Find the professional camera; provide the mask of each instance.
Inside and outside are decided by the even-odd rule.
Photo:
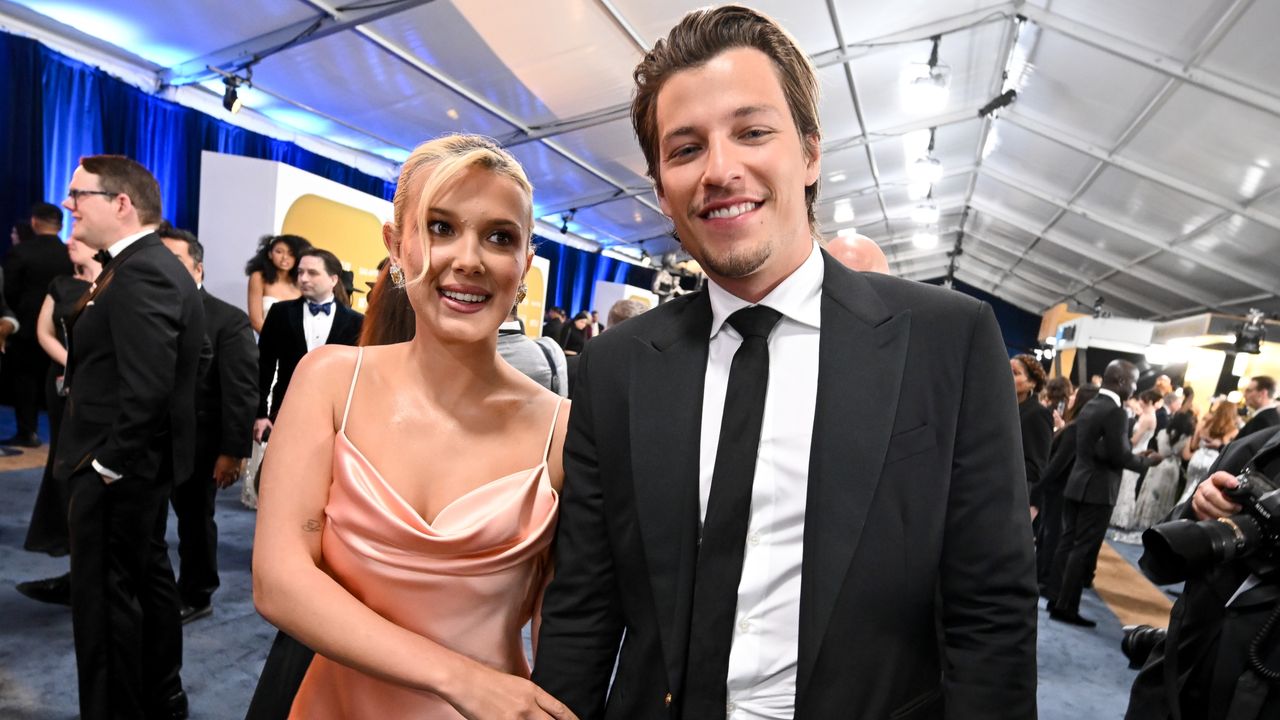
[[[1256,470],[1247,468],[1237,477],[1238,487],[1222,493],[1243,508],[1241,512],[1231,516],[1207,521],[1177,520],[1157,525],[1145,531],[1142,536],[1145,552],[1140,563],[1145,573],[1158,584],[1174,583],[1199,575],[1216,566],[1237,559],[1245,560],[1255,575],[1264,576],[1276,570],[1280,561],[1280,492],[1269,478]]]
[[[1156,645],[1166,639],[1167,629],[1144,624],[1124,626],[1121,644],[1121,650],[1129,661],[1129,668],[1137,670],[1143,667]]]

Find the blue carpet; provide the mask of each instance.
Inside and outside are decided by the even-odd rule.
[[[26,552],[21,548],[41,473],[40,469],[0,472],[0,638],[0,717],[15,720],[71,719],[77,715],[77,693],[69,611],[64,607],[38,604],[18,594],[13,586],[20,581],[65,573],[68,561]],[[242,719],[275,631],[252,609],[250,565],[254,514],[238,503],[239,486],[218,495],[217,518],[220,530],[219,562],[222,586],[214,598],[214,616],[185,626],[183,681],[191,700],[192,718]],[[1093,591],[1085,591],[1081,613],[1100,622],[1092,631],[1049,621],[1042,608],[1039,632],[1039,715],[1043,720],[1122,719],[1134,674],[1119,649],[1122,627]],[[0,434],[12,426],[12,413],[0,408]],[[169,536],[171,551],[177,540],[171,520]],[[1130,563],[1136,559],[1135,552],[1121,550]]]

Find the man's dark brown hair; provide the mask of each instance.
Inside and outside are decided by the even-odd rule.
[[[157,180],[144,166],[129,158],[118,155],[84,156],[79,163],[86,171],[98,176],[102,190],[116,195],[122,194],[128,196],[137,212],[140,224],[145,225],[157,225],[162,218],[160,189]]]
[[[680,71],[700,67],[724,51],[737,48],[752,48],[760,51],[772,60],[793,121],[798,131],[807,159],[812,160],[818,155],[820,136],[818,101],[819,85],[813,66],[788,33],[767,16],[746,7],[731,5],[692,11],[648,52],[633,72],[636,90],[631,109],[633,126],[646,158],[648,174],[662,193],[656,111],[658,94],[667,80]],[[815,204],[819,189],[819,180],[804,189],[810,232],[817,234]]]

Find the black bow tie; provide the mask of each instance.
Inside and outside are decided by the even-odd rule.
[[[111,254],[106,249],[100,249],[94,254],[93,258],[105,269],[110,262],[112,258]]]
[[[314,316],[322,312],[326,315],[330,314],[332,309],[333,301],[322,303],[309,302],[307,304],[311,315]]]

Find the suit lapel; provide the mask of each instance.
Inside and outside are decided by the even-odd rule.
[[[665,661],[672,689],[680,688],[684,670],[696,562],[701,418],[711,316],[710,301],[705,292],[688,301],[655,339],[636,338],[630,383],[630,441],[636,510],[660,629]]]
[[[822,300],[818,392],[811,449],[803,545],[803,561],[798,650],[797,702],[800,706],[836,601],[848,575],[877,488],[896,415],[909,338],[910,310],[892,316],[869,282],[859,274],[849,272],[824,252],[825,270]]]
[[[294,304],[289,308],[288,319],[295,336],[296,347],[300,349],[300,354],[305,354],[307,351],[307,344],[306,335],[304,327],[303,314],[306,302],[305,298],[300,298],[291,302]]]
[[[347,308],[339,303],[335,297],[333,309],[334,316],[329,333],[326,339],[326,344],[336,344],[340,338],[345,337],[345,333],[349,317],[347,314]]]

